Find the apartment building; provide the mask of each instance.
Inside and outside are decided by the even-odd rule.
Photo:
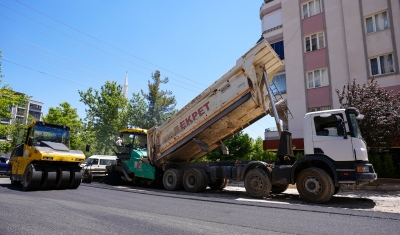
[[[11,115],[11,119],[4,119],[0,120],[0,125],[8,125],[14,122],[27,123],[29,115],[30,115],[36,120],[41,120],[42,116],[42,109],[43,103],[41,102],[29,99],[26,103],[26,105],[24,106],[17,106],[13,107],[10,109]],[[5,140],[9,137],[5,136],[0,136],[0,140]]]
[[[284,62],[285,66],[274,78],[274,82],[281,91],[294,118],[288,121],[283,121],[283,125],[292,133],[293,143],[297,149],[303,149],[303,117],[307,112],[341,108],[335,89],[342,90],[344,85],[356,79],[357,83],[362,84],[366,83],[374,76],[382,87],[396,92],[400,90],[399,58],[400,52],[400,0],[265,0],[259,11],[262,24],[262,36],[269,41]],[[278,135],[274,128],[268,128],[265,134],[264,149],[277,149],[278,143]]]

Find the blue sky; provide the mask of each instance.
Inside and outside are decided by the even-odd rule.
[[[46,115],[50,107],[56,107],[64,101],[69,102],[82,119],[86,116],[85,105],[79,101],[78,90],[85,91],[90,87],[98,90],[108,80],[117,82],[122,85],[127,71],[129,78],[129,94],[143,90],[147,92],[147,83],[155,70],[161,70],[161,77],[168,77],[171,81],[161,88],[172,91],[177,100],[177,109],[181,108],[193,98],[235,65],[237,59],[251,48],[261,36],[261,22],[259,16],[259,9],[263,0],[201,1],[173,0],[167,1],[152,1],[126,0],[120,1],[104,0],[100,1],[86,0],[55,1],[51,0],[0,0],[0,49],[2,53],[2,85],[8,84],[16,91],[25,93],[33,99],[44,103],[42,112]],[[244,130],[253,138],[263,137],[265,128],[275,126],[273,119],[268,116]]]

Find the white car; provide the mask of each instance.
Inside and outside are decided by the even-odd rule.
[[[82,172],[83,172],[87,169],[94,177],[97,176],[105,176],[106,174],[106,166],[109,165],[115,164],[116,162],[117,157],[116,156],[102,155],[93,155],[85,160],[82,164],[81,162]]]

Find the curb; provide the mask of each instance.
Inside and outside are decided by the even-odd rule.
[[[344,189],[356,190],[375,191],[400,191],[400,179],[391,179],[381,178],[369,184],[360,186],[356,186],[344,187]],[[296,185],[291,185],[290,183],[289,188],[296,189]]]
[[[370,183],[370,184],[359,186],[354,186],[344,187],[343,189],[347,191],[348,190],[353,190],[374,191],[400,191],[400,179],[382,178],[380,178],[375,181]],[[231,186],[235,186],[244,187],[243,182],[229,182],[228,186],[229,185]],[[288,188],[293,189],[297,189],[296,184],[292,185],[291,183]]]

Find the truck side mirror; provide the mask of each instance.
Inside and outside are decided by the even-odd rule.
[[[347,135],[347,134],[344,123],[341,117],[337,115],[335,115],[337,122],[336,127],[338,136],[343,136],[345,140],[346,139],[348,138]]]

